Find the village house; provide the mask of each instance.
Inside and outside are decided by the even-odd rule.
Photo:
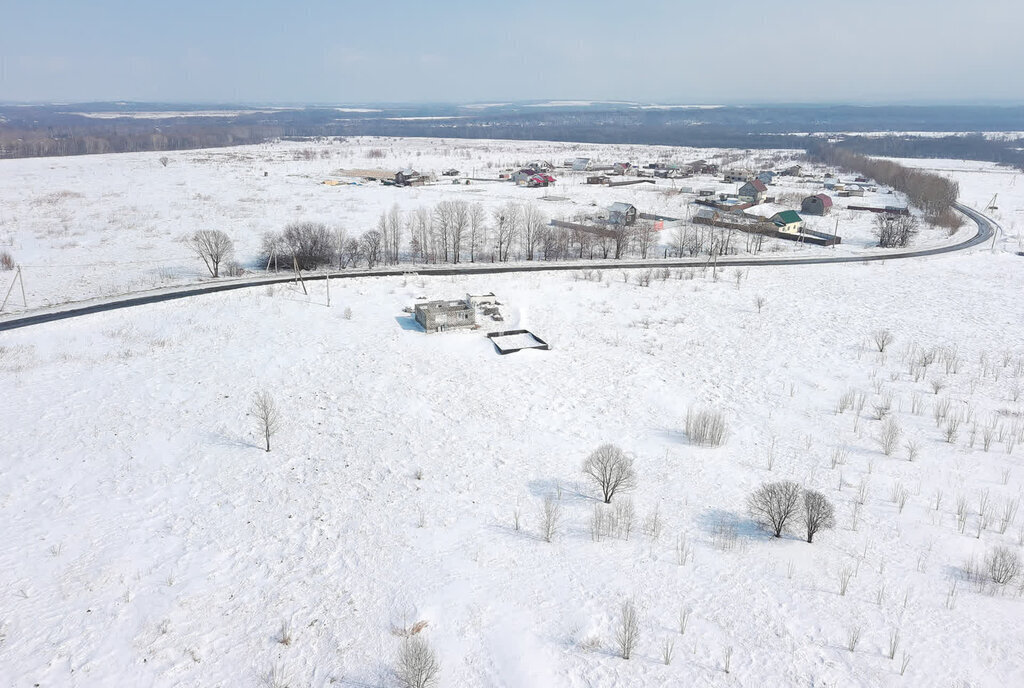
[[[729,170],[724,173],[724,181],[727,183],[738,183],[747,182],[753,179],[754,175],[750,171],[744,170]]]
[[[472,328],[475,324],[475,309],[470,300],[431,301],[415,304],[414,309],[415,319],[424,329],[428,333],[440,332],[453,329]]]
[[[832,199],[827,194],[816,194],[803,199],[801,206],[801,212],[811,215],[823,216],[829,214],[833,205]]]
[[[773,183],[775,173],[771,171],[761,171],[756,175],[756,179],[760,181],[766,185]]]
[[[609,218],[607,219],[610,224],[630,226],[635,224],[637,217],[637,209],[632,205],[627,203],[617,202],[608,207]]]
[[[691,175],[717,175],[719,170],[718,164],[709,163],[705,160],[701,159],[687,164],[686,169]]]
[[[767,188],[762,180],[755,179],[745,183],[740,187],[737,195],[739,200],[757,204],[763,202]]]
[[[574,171],[585,171],[590,169],[591,164],[591,160],[588,158],[584,158],[576,158],[572,161],[571,168]]]
[[[608,184],[610,180],[609,177],[602,175],[598,175],[596,176],[588,176],[586,182],[587,184],[596,185]]]
[[[396,173],[394,177],[394,184],[400,186],[424,185],[424,178],[417,172],[409,167]]]
[[[791,234],[799,234],[803,226],[804,222],[797,212],[792,210],[787,210],[774,214],[769,220],[777,227],[779,232]]]

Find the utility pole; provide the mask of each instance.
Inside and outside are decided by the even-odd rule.
[[[329,308],[331,304],[330,291],[330,274],[328,269],[326,276],[326,281],[327,301],[327,305]]]
[[[16,282],[20,284],[21,291],[23,299],[23,306],[27,308],[27,300],[26,300],[21,268],[20,264],[16,269],[16,272],[13,278],[10,286],[6,294],[2,303],[0,303],[0,311],[2,311],[6,304]]]
[[[301,273],[298,266],[297,259],[293,254],[293,265],[296,276],[297,281],[302,287],[304,294],[308,296],[308,292],[301,277]]]

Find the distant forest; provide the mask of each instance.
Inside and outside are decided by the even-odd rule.
[[[1015,132],[1024,130],[1024,107],[921,107],[779,106],[678,109],[644,108],[628,104],[603,104],[588,106],[532,107],[529,103],[482,108],[448,105],[384,106],[347,109],[326,107],[243,109],[233,106],[190,106],[159,104],[91,103],[71,106],[0,106],[0,158],[14,158],[142,151],[164,151],[252,144],[280,138],[368,135],[563,141],[567,142],[644,144],[751,149],[781,148],[815,150],[824,135],[838,149],[861,154],[900,157],[972,159],[1002,163],[1024,169],[1024,139],[989,139],[975,131]],[[218,116],[193,116],[196,111],[216,112]],[[906,135],[897,132],[941,132],[929,135]],[[889,131],[898,133],[868,136],[863,133]]]

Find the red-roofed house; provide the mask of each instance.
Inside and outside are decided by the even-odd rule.
[[[827,194],[818,194],[804,198],[802,202],[802,212],[806,214],[822,216],[827,215],[830,211],[833,205],[832,199]]]
[[[738,197],[741,201],[745,201],[757,204],[763,202],[767,189],[766,185],[760,180],[755,179],[744,184],[738,189]]]

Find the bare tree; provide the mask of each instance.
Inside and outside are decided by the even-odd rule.
[[[212,277],[218,277],[220,264],[233,253],[233,242],[222,230],[198,230],[192,234],[188,241],[188,247],[203,260]]]
[[[552,542],[557,533],[561,518],[561,503],[549,495],[545,499],[542,506],[541,515],[541,534],[543,539],[547,542]]]
[[[521,248],[525,254],[527,260],[534,260],[537,248],[543,240],[545,226],[547,222],[543,214],[534,204],[524,203],[521,207],[520,216],[522,220],[520,227]]]
[[[915,216],[908,214],[900,214],[880,213],[874,217],[874,231],[878,239],[880,247],[904,247],[908,245],[913,237],[917,234],[919,226]]]
[[[380,232],[375,230],[369,230],[362,235],[359,240],[359,244],[362,257],[366,260],[368,268],[372,268],[380,262],[382,257],[382,236]]]
[[[362,248],[359,240],[355,238],[347,238],[339,248],[339,263],[342,268],[349,266],[356,267],[358,262],[362,260]]]
[[[469,220],[470,234],[469,238],[470,262],[475,262],[477,255],[481,248],[486,242],[486,228],[485,226],[486,214],[483,207],[480,203],[475,203],[470,207],[469,214]]]
[[[804,511],[803,518],[806,529],[807,542],[812,544],[814,535],[820,530],[835,528],[834,506],[822,493],[812,490],[805,490],[803,497]]]
[[[639,626],[639,615],[632,600],[626,600],[621,605],[619,625],[616,629],[616,641],[620,651],[620,656],[628,661],[638,642],[640,633]]]
[[[582,470],[584,474],[590,478],[601,491],[604,503],[610,503],[615,494],[635,489],[637,485],[637,477],[633,465],[633,459],[629,457],[617,446],[610,444],[603,444],[590,454],[584,462]]]
[[[470,223],[470,216],[469,205],[464,201],[452,201],[451,225],[452,263],[461,263],[461,258],[463,237]]]
[[[453,235],[453,231],[455,218],[455,206],[456,202],[450,201],[444,201],[436,205],[433,212],[433,227],[437,230],[437,234],[440,241],[441,262],[448,262]]]
[[[781,481],[770,483],[765,483],[756,491],[748,497],[748,507],[753,518],[772,533],[778,539],[782,534],[791,520],[798,514],[802,489],[798,483],[791,481]]]
[[[160,164],[164,167],[166,167],[167,166],[169,162],[169,158],[167,156],[163,156],[158,159],[158,160]]]
[[[902,434],[902,430],[897,420],[893,417],[888,417],[880,431],[878,441],[884,454],[889,457],[895,452]]]
[[[271,395],[265,390],[255,393],[250,411],[257,420],[258,426],[265,439],[267,453],[271,448],[271,438],[278,430],[280,426],[280,413]]]
[[[402,238],[402,220],[401,211],[396,203],[387,214],[385,228],[383,233],[384,243],[384,254],[383,259],[385,263],[392,264],[398,264],[400,259],[400,249]]]
[[[395,673],[400,685],[404,688],[430,688],[436,685],[439,679],[440,666],[435,653],[424,638],[417,636],[410,636],[404,640],[396,662]]]
[[[659,234],[653,221],[645,220],[637,221],[634,232],[636,241],[636,249],[641,259],[647,259],[652,249],[657,245],[659,238]]]
[[[517,204],[510,202],[494,211],[493,216],[495,224],[495,234],[498,262],[508,261],[510,249],[514,240],[517,235],[520,224],[520,208]]]
[[[310,270],[332,262],[336,253],[334,242],[335,237],[324,223],[304,221],[291,223],[286,226],[281,237],[286,252],[292,255],[301,270]]]
[[[873,332],[872,335],[873,340],[879,352],[885,352],[886,348],[893,342],[893,334],[887,329],[878,329]]]
[[[1020,555],[1015,551],[1005,546],[997,546],[987,553],[985,559],[985,570],[988,577],[993,583],[1000,585],[1006,585],[1011,583],[1021,574],[1022,566]]]

